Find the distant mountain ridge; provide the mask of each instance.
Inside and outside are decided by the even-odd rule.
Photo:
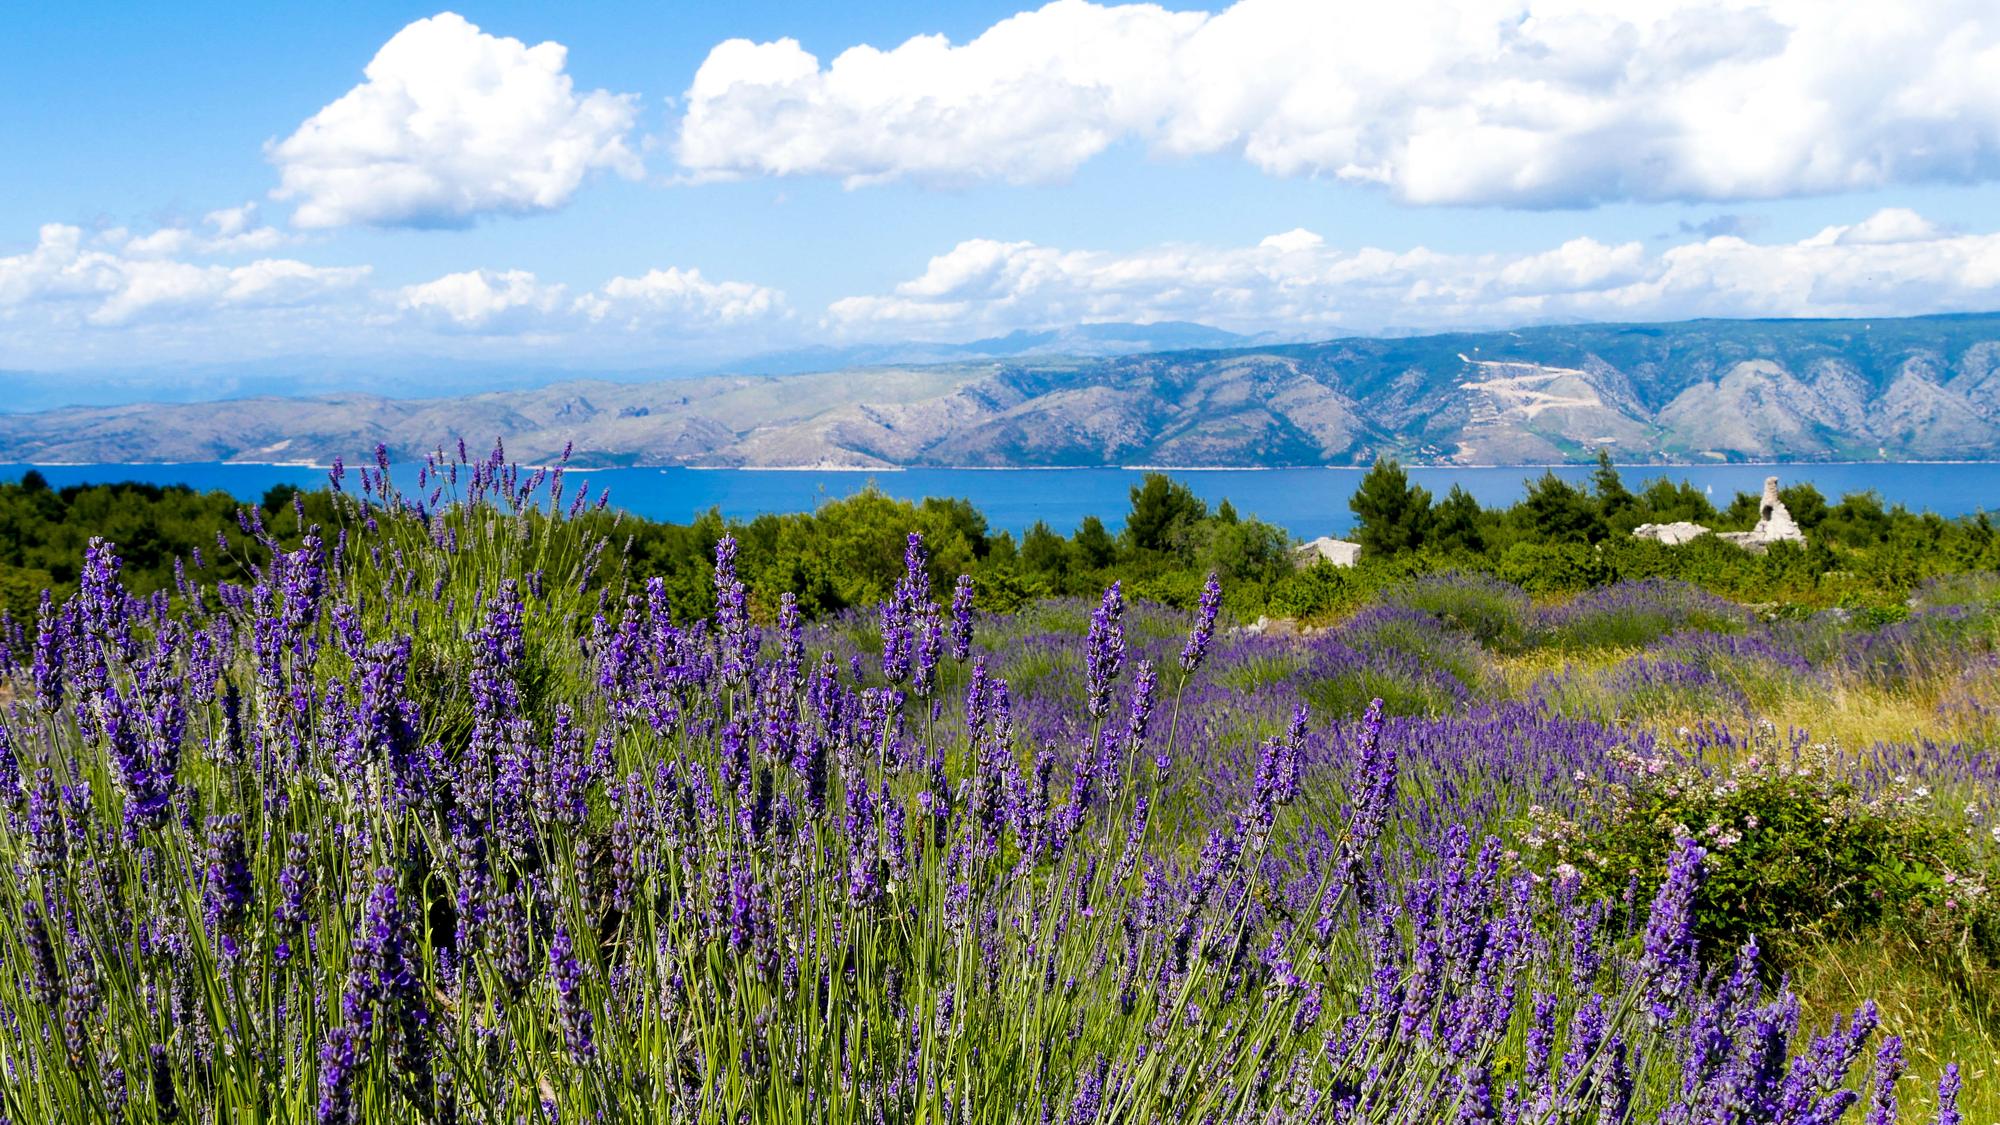
[[[431,397],[496,390],[526,390],[561,381],[649,382],[706,375],[770,375],[824,372],[862,366],[913,365],[1037,356],[1105,356],[1193,348],[1225,348],[1297,341],[1305,336],[1245,335],[1191,322],[1102,322],[1038,331],[1023,330],[961,343],[916,341],[799,347],[724,360],[681,360],[635,368],[587,361],[489,361],[403,356],[389,362],[321,356],[168,365],[134,369],[100,368],[58,372],[0,370],[0,414],[43,411],[78,405],[119,406],[136,401],[190,403],[242,397],[301,397],[337,393],[375,394],[390,398]]]
[[[1169,350],[1120,355],[1028,355],[1044,344],[1075,349],[1078,335],[1012,340],[1015,357],[917,365],[882,365],[808,374],[714,376],[640,382],[581,380],[431,400],[358,394],[85,408],[0,416],[0,462],[327,461],[387,444],[405,456],[461,435],[473,441],[504,437],[513,456],[551,460],[572,441],[580,464],[791,467],[1174,465],[1178,467],[1360,465],[1385,452],[1415,463],[1516,464],[1587,460],[1605,445],[1622,461],[1719,460],[2000,459],[2000,313],[1872,320],[1712,320],[1665,324],[1543,326],[1510,331]],[[1213,339],[1197,324],[1176,338]]]

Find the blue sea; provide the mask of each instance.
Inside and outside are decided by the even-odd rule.
[[[811,509],[826,500],[848,496],[870,485],[899,498],[951,497],[968,499],[984,513],[993,529],[1020,532],[1039,520],[1067,533],[1085,516],[1097,515],[1115,530],[1129,507],[1129,492],[1146,474],[1136,469],[907,470],[874,472],[659,469],[571,469],[568,480],[610,490],[612,504],[648,518],[680,522],[712,507],[735,519]],[[1758,492],[1769,474],[1787,484],[1808,480],[1832,500],[1851,492],[1874,491],[1887,503],[1953,517],[1979,511],[2000,512],[2000,463],[1854,463],[1844,464],[1637,466],[1620,469],[1629,488],[1659,476],[1691,482],[1724,506],[1737,491]],[[1296,468],[1265,470],[1179,470],[1169,472],[1214,505],[1227,497],[1239,511],[1277,524],[1303,539],[1350,530],[1353,520],[1346,504],[1366,470],[1355,468]],[[55,486],[130,480],[222,490],[253,501],[277,483],[317,488],[326,482],[325,470],[293,466],[188,463],[157,465],[73,465],[36,467]],[[1509,505],[1521,497],[1525,483],[1545,471],[1539,467],[1411,468],[1411,477],[1438,497],[1459,483],[1486,506]],[[1587,481],[1590,466],[1569,466],[1554,470],[1568,480]],[[18,479],[30,466],[0,464],[0,479]]]

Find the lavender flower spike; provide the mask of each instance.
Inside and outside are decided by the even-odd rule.
[[[1958,1108],[1958,1097],[1961,1085],[1960,1068],[1956,1063],[1947,1065],[1940,1079],[1938,1089],[1938,1110],[1934,1125],[1962,1125],[1962,1116]]]
[[[1648,920],[1642,964],[1651,992],[1651,1016],[1662,1025],[1671,1019],[1699,975],[1694,934],[1693,902],[1699,883],[1705,850],[1690,838],[1683,838],[1669,867],[1667,877],[1656,896]]]
[[[1181,656],[1181,666],[1184,673],[1192,674],[1203,661],[1212,640],[1221,601],[1222,592],[1218,574],[1210,572],[1200,596],[1196,622],[1189,635]]]
[[[1121,672],[1125,655],[1122,584],[1114,581],[1104,594],[1100,606],[1093,614],[1086,643],[1087,701],[1089,714],[1093,721],[1101,721],[1109,712],[1113,683]]]
[[[962,663],[968,659],[971,651],[973,620],[974,585],[971,575],[960,575],[955,585],[952,603],[951,646],[953,659]]]
[[[1895,1084],[1902,1074],[1904,1067],[1901,1037],[1891,1035],[1885,1038],[1879,1049],[1872,1079],[1869,1107],[1865,1120],[1867,1125],[1896,1125],[1898,1117],[1898,1101],[1895,1090]]]

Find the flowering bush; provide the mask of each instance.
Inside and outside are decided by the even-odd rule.
[[[1814,939],[1852,935],[1883,924],[1935,928],[1941,922],[2000,964],[1994,921],[2000,914],[1987,889],[2000,869],[1968,843],[1968,836],[1930,808],[1930,792],[1903,779],[1882,792],[1869,793],[1837,769],[1825,749],[1748,758],[1724,771],[1621,751],[1629,770],[1627,778],[1598,785],[1580,812],[1564,815],[1537,809],[1534,839],[1552,866],[1577,872],[1606,894],[1629,884],[1648,893],[1664,879],[1676,852],[1691,842],[1704,849],[1704,877],[1692,901],[1694,931],[1705,942],[1732,948],[1752,939],[1781,956]]]

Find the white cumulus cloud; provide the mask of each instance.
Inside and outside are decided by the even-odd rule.
[[[156,256],[156,247],[141,255],[87,246],[81,228],[63,224],[46,224],[40,230],[36,247],[18,255],[0,258],[0,320],[33,315],[40,328],[60,328],[77,324],[116,326],[164,315],[231,309],[265,309],[309,302],[358,285],[369,273],[368,267],[320,267],[289,259],[261,259],[237,266],[193,263]]]
[[[291,221],[302,229],[350,226],[459,226],[491,213],[534,213],[563,207],[591,172],[604,169],[636,178],[642,163],[626,141],[637,116],[637,98],[601,90],[578,94],[566,69],[566,47],[551,41],[530,47],[516,39],[491,36],[456,14],[448,12],[407,25],[384,45],[365,69],[366,80],[309,118],[290,136],[268,147],[281,176],[275,197],[298,202]]]
[[[748,282],[707,280],[698,269],[653,268],[639,277],[615,277],[598,288],[572,297],[566,285],[543,281],[527,270],[460,272],[397,290],[393,302],[402,310],[454,330],[487,334],[567,335],[576,338],[614,333],[665,333],[699,335],[750,322],[781,320],[790,314],[782,292]]]
[[[462,329],[483,329],[518,326],[560,309],[566,291],[563,285],[542,283],[531,271],[517,270],[502,271],[476,270],[450,274],[429,282],[406,286],[398,290],[397,303],[402,309],[431,317]]]
[[[1135,141],[1161,156],[1235,155],[1272,174],[1380,184],[1411,203],[1570,206],[1617,200],[1770,198],[1921,182],[1978,182],[2000,177],[2000,8],[1985,0],[1642,0],[1613,6],[1585,0],[1243,0],[1215,14],[1059,0],[1001,21],[963,45],[926,35],[886,50],[857,45],[824,64],[794,41],[729,40],[712,49],[687,90],[676,152],[690,176],[825,175],[856,185],[902,179],[933,183],[1058,180],[1118,141]]]
[[[253,202],[214,211],[204,216],[200,224],[178,224],[162,226],[144,235],[135,235],[121,227],[100,232],[97,240],[127,255],[146,257],[168,257],[186,255],[224,256],[266,252],[299,240],[299,236],[256,222],[257,205]]]
[[[1059,327],[1083,322],[1191,320],[1243,331],[1305,336],[1411,328],[1446,329],[1571,320],[1668,320],[1702,316],[1890,316],[1990,309],[2000,304],[2000,234],[1951,233],[1908,211],[1892,209],[1791,242],[1756,243],[1731,235],[1691,241],[1654,251],[1637,242],[1610,244],[1583,237],[1534,253],[1444,253],[1426,249],[1340,248],[1303,229],[1274,235],[1248,247],[1163,246],[1125,253],[1057,249],[1030,243],[971,239],[932,259],[923,272],[884,294],[844,298],[829,306],[824,326],[839,337],[961,339],[1019,328]]]
[[[623,323],[627,328],[638,329],[671,324],[715,327],[785,315],[786,299],[780,291],[748,282],[707,280],[698,269],[652,269],[640,277],[614,277],[597,292],[579,298],[575,308],[594,322]]]

